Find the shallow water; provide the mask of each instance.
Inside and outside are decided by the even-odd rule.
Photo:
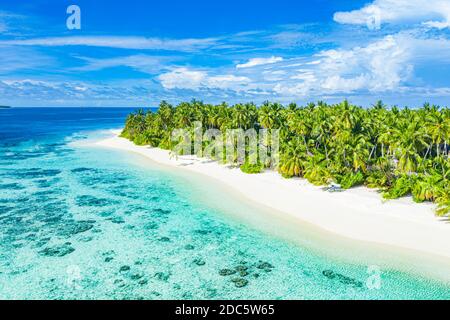
[[[106,134],[97,130],[119,127],[130,109],[11,109],[0,112],[0,298],[7,299],[298,299],[450,299],[450,286],[441,282],[380,265],[380,279],[373,264],[353,263],[344,260],[266,233],[233,217],[237,212],[257,210],[238,200],[225,206],[215,206],[198,195],[203,186],[193,186],[197,182],[160,167],[144,165],[138,156],[117,151],[83,146],[80,142]],[[209,193],[222,192],[211,185]]]

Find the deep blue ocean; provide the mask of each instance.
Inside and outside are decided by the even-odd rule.
[[[248,216],[259,217],[260,209],[226,194],[216,186],[202,184],[201,180],[153,164],[137,155],[97,147],[91,142],[112,135],[110,130],[122,127],[126,117],[133,110],[125,108],[15,108],[0,110],[0,299],[406,299],[450,299],[450,285],[394,264],[386,264],[382,253],[369,259],[346,259],[344,255],[357,256],[357,252],[346,248],[347,254],[333,252],[338,242],[327,245],[316,243],[315,232],[299,229],[297,236],[301,241],[292,241],[269,231],[268,223],[255,224],[236,219],[243,211]],[[373,268],[379,271],[374,280]]]

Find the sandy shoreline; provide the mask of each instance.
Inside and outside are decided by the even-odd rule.
[[[171,157],[168,151],[155,148],[137,146],[125,139],[118,137],[115,130],[117,136],[96,142],[99,146],[124,150],[137,153],[163,165],[172,166],[211,177],[231,188],[249,200],[284,213],[325,230],[348,238],[420,251],[450,259],[450,223],[433,215],[434,204],[415,204],[408,198],[385,202],[377,192],[366,188],[357,188],[338,193],[331,193],[323,191],[320,187],[313,186],[303,179],[283,179],[278,173],[269,171],[262,174],[252,175],[244,174],[238,169],[233,169],[205,159],[200,159],[194,156]]]

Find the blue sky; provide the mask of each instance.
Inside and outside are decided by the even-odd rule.
[[[426,101],[449,106],[450,93],[450,0],[361,0],[193,1],[149,1],[27,0],[21,1],[3,0],[0,4],[0,104],[20,106],[154,106],[163,99],[174,103],[195,98],[212,103],[227,101],[231,103],[253,101],[258,103],[266,100],[303,103],[320,100],[335,102],[345,98],[362,105],[369,105],[380,99],[390,104],[417,106]],[[81,10],[81,30],[69,30],[66,25],[68,5],[78,5]]]

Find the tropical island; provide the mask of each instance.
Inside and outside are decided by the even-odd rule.
[[[450,247],[441,245],[450,241],[450,226],[447,222],[450,208],[450,164],[448,156],[449,120],[449,109],[428,105],[415,109],[393,107],[388,109],[381,101],[369,108],[352,105],[347,101],[332,105],[321,102],[300,107],[295,104],[285,105],[266,102],[260,106],[250,103],[230,106],[225,103],[213,106],[196,100],[173,106],[163,101],[157,111],[138,110],[128,116],[123,129],[113,131],[113,137],[98,141],[96,145],[138,154],[173,171],[193,173],[207,185],[218,183],[229,193],[267,209],[276,220],[289,217],[294,219],[293,226],[299,223],[298,230],[302,230],[304,223],[349,239],[422,252],[438,257],[450,258]],[[255,130],[264,143],[257,146],[278,153],[278,162],[273,162],[274,157],[262,158],[245,144],[245,156],[217,152],[217,140],[203,140],[196,148],[191,139],[200,133],[207,136],[209,131],[224,132],[237,129],[242,130]],[[278,131],[279,137],[278,150],[261,133]],[[182,128],[186,132],[184,137],[173,135]],[[187,141],[188,148],[178,148],[181,141]],[[208,153],[213,144],[216,151]],[[246,212],[239,213],[245,220]]]
[[[0,104],[0,109],[9,109],[13,107],[10,106],[1,106]]]
[[[181,128],[188,129],[194,134],[193,122],[201,122],[204,130],[214,128],[222,130],[237,128],[265,128],[269,130],[279,129],[281,138],[279,162],[276,169],[284,178],[303,177],[314,185],[324,185],[337,184],[338,188],[347,189],[361,185],[379,190],[384,199],[394,199],[411,195],[415,202],[435,202],[438,206],[435,213],[443,217],[450,212],[450,161],[448,155],[448,144],[450,137],[450,109],[427,104],[420,108],[414,109],[393,107],[389,109],[380,101],[368,109],[352,105],[347,101],[332,106],[322,102],[301,107],[291,104],[286,107],[280,104],[267,102],[258,108],[255,104],[251,103],[229,106],[225,103],[218,105],[209,105],[195,100],[189,103],[185,102],[175,107],[163,101],[157,112],[139,110],[128,117],[125,127],[121,135],[139,145],[147,145],[173,151],[174,143],[171,139],[171,131]],[[231,162],[235,165],[239,165],[242,171],[248,173],[258,173],[269,167],[271,163],[238,163],[236,159],[216,159],[224,163]],[[203,148],[207,148],[207,143],[203,143]]]

